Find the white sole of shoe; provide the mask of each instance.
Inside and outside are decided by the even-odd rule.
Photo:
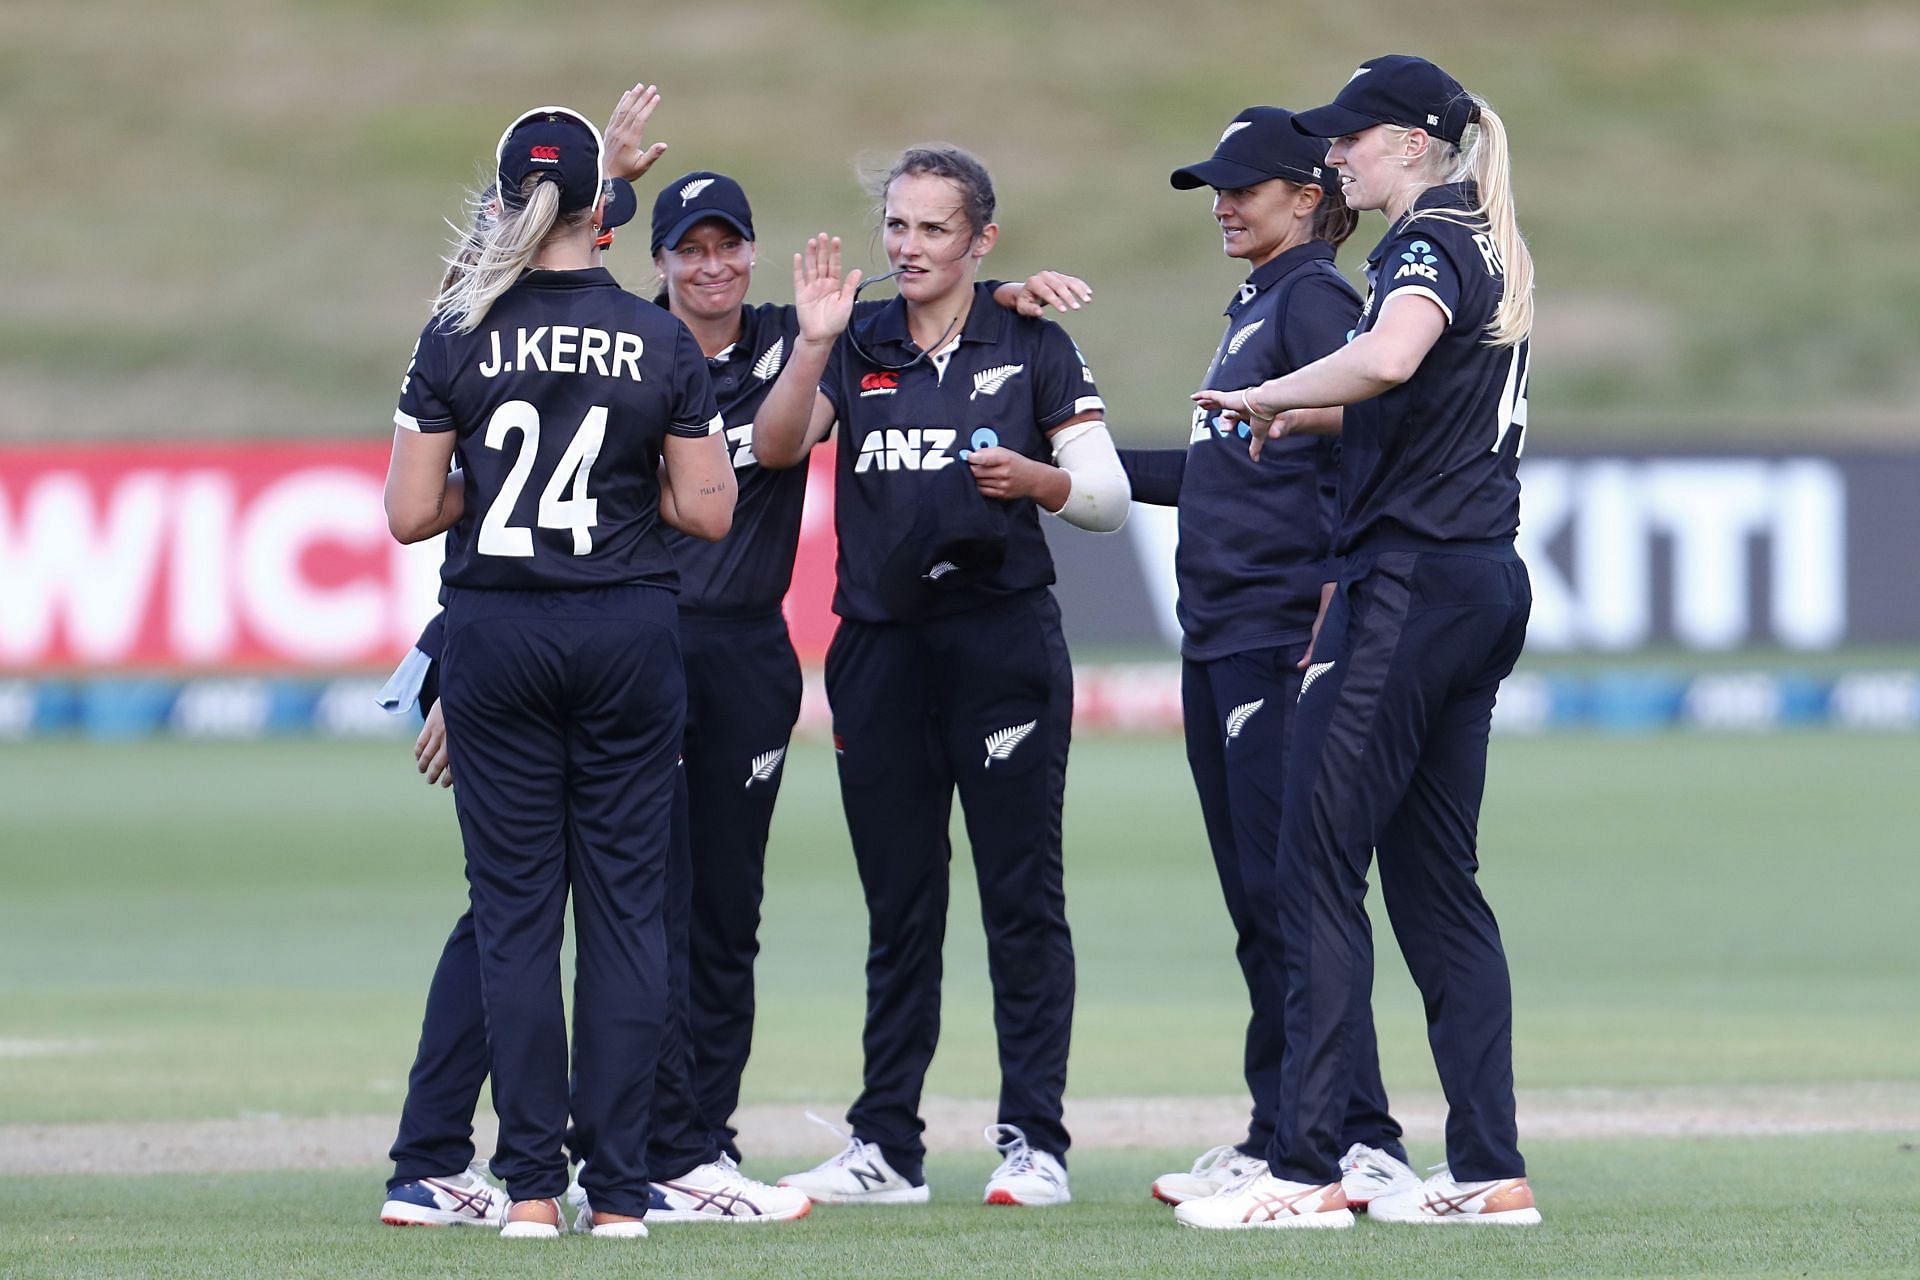
[[[814,1202],[810,1199],[798,1211],[783,1214],[725,1215],[695,1211],[654,1210],[649,1212],[646,1221],[656,1225],[665,1225],[689,1223],[709,1223],[746,1225],[796,1221],[807,1217]]]
[[[1071,1203],[1071,1193],[1063,1192],[1057,1196],[1041,1199],[1020,1199],[1013,1192],[1005,1190],[993,1190],[984,1195],[983,1203],[992,1206],[1010,1206],[1035,1208]]]
[[[385,1225],[407,1227],[481,1227],[497,1230],[501,1224],[497,1221],[480,1219],[402,1202],[389,1201],[383,1204],[379,1220]]]
[[[1295,1215],[1258,1222],[1219,1222],[1193,1221],[1175,1216],[1181,1225],[1198,1229],[1218,1230],[1267,1229],[1337,1229],[1350,1228],[1355,1225],[1354,1216],[1349,1209],[1301,1215]]]
[[[862,1204],[881,1205],[922,1204],[930,1201],[930,1187],[925,1185],[891,1190],[852,1194],[817,1192],[785,1182],[777,1185],[790,1187],[807,1195],[812,1203],[833,1204]]]
[[[622,1221],[595,1225],[590,1228],[590,1234],[593,1238],[606,1239],[638,1239],[647,1237],[649,1233],[645,1221],[626,1222]]]
[[[1538,1225],[1542,1220],[1538,1208],[1526,1208],[1492,1213],[1437,1215],[1423,1215],[1403,1217],[1373,1217],[1373,1221],[1420,1226],[1469,1226],[1480,1225],[1501,1226],[1521,1226]]]
[[[503,1239],[558,1239],[561,1233],[557,1225],[546,1223],[522,1221],[505,1223],[500,1232]]]

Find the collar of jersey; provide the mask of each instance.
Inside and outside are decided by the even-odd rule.
[[[983,285],[976,284],[974,301],[960,335],[960,342],[998,342],[1004,334],[1008,312],[997,304]],[[888,301],[866,324],[860,335],[861,342],[871,345],[888,344],[917,351],[919,347],[912,345],[907,326],[905,301],[897,297]]]
[[[1250,273],[1247,282],[1258,292],[1263,292],[1296,270],[1315,260],[1335,261],[1334,246],[1324,241],[1314,240],[1289,249]],[[1252,300],[1243,301],[1237,293],[1224,314],[1232,315]]]
[[[541,289],[570,289],[612,286],[617,287],[617,282],[605,266],[569,270],[532,269],[524,273],[518,282],[519,287]]]
[[[1425,210],[1442,208],[1469,211],[1476,207],[1479,201],[1477,185],[1469,180],[1458,183],[1446,184],[1430,188],[1417,197],[1414,205],[1382,238],[1369,254],[1368,262],[1377,265],[1386,246],[1404,230],[1409,220],[1415,215]]]

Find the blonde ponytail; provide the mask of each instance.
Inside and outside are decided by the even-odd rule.
[[[492,216],[477,216],[462,234],[447,261],[448,270],[434,308],[435,313],[444,316],[456,332],[470,333],[483,322],[492,304],[519,279],[556,226],[563,221],[559,215],[560,187],[535,175],[528,179],[525,202],[518,208],[502,207]],[[590,215],[590,209],[564,220],[571,222]]]
[[[1530,252],[1518,228],[1512,192],[1509,147],[1503,122],[1482,97],[1469,94],[1478,111],[1474,122],[1468,125],[1459,148],[1438,138],[1432,139],[1428,172],[1436,174],[1438,183],[1474,182],[1480,201],[1471,211],[1435,208],[1416,211],[1409,222],[1427,218],[1478,228],[1484,226],[1502,268],[1502,293],[1486,332],[1489,346],[1511,347],[1529,338],[1533,323],[1534,268]]]

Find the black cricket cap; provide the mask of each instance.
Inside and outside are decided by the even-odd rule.
[[[884,562],[876,591],[895,619],[912,620],[926,615],[946,593],[979,585],[990,579],[1005,563],[1009,531],[1009,504],[980,494],[968,463],[959,459],[938,471],[922,495],[914,521]]]
[[[1241,111],[1225,129],[1210,159],[1174,171],[1169,178],[1173,188],[1185,190],[1205,186],[1221,189],[1247,188],[1278,177],[1302,185],[1329,185],[1324,173],[1325,145],[1293,128],[1294,114],[1276,106],[1251,106]]]
[[[610,179],[607,184],[607,199],[602,211],[601,229],[596,241],[602,249],[611,244],[614,230],[629,223],[637,211],[637,195],[630,182],[624,179]]]
[[[518,208],[525,199],[522,189],[529,175],[540,174],[543,180],[555,182],[560,188],[560,211],[567,214],[591,206],[600,194],[603,166],[603,144],[599,130],[587,118],[563,106],[544,106],[523,114],[502,134],[496,150],[496,186],[508,206]]]
[[[744,191],[734,179],[709,171],[697,171],[686,175],[664,187],[654,202],[650,253],[657,255],[664,246],[676,245],[692,227],[705,220],[717,220],[731,226],[750,242],[754,240],[751,209]]]
[[[1332,138],[1357,133],[1382,122],[1422,130],[1458,146],[1466,126],[1479,120],[1479,108],[1458,81],[1434,64],[1422,58],[1405,55],[1387,55],[1366,61],[1353,73],[1332,104],[1294,115],[1293,128],[1316,138]]]

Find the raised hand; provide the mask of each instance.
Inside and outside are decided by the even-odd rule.
[[[633,181],[646,173],[668,148],[666,143],[643,144],[642,137],[648,121],[660,102],[661,96],[656,86],[640,83],[624,93],[616,106],[603,136],[607,177]]]
[[[1028,278],[1021,287],[1022,291],[1016,301],[1016,308],[1020,314],[1032,317],[1041,317],[1049,304],[1061,313],[1079,309],[1083,303],[1090,303],[1093,295],[1087,283],[1078,277],[1055,271],[1043,270]]]
[[[856,269],[843,279],[840,274],[842,248],[840,238],[821,233],[809,240],[803,252],[794,256],[794,287],[796,311],[802,338],[812,343],[831,343],[845,329],[850,320],[854,298],[862,273]]]

